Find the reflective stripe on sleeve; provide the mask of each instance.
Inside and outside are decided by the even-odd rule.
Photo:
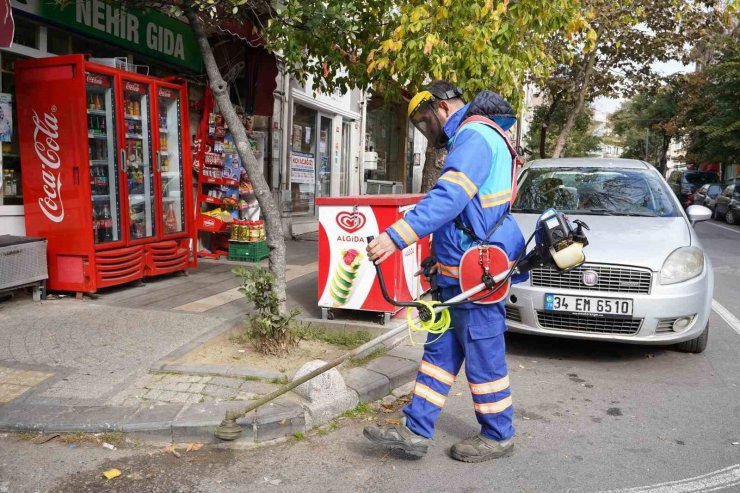
[[[440,180],[444,180],[459,185],[465,191],[469,198],[474,197],[478,191],[477,187],[464,173],[455,171],[448,171],[443,174],[440,178]]]

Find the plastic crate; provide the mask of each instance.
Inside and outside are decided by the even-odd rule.
[[[269,250],[266,241],[249,242],[229,241],[229,249],[228,260],[235,261],[257,262],[269,257]]]

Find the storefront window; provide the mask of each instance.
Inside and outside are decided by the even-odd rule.
[[[0,205],[22,205],[21,173],[19,155],[17,115],[15,103],[15,84],[14,65],[15,61],[25,58],[21,56],[6,52],[0,52],[0,150],[2,174],[2,180],[0,188]]]
[[[71,36],[65,32],[52,28],[47,28],[47,51],[54,54],[61,55],[71,53]]]
[[[382,101],[374,99],[370,101],[367,113],[366,146],[366,151],[372,151],[377,153],[377,169],[366,172],[366,178],[372,180],[403,182],[405,173],[403,168],[404,156],[404,149],[402,145],[404,134],[397,106],[388,104],[381,105]]]
[[[13,42],[14,44],[36,49],[39,49],[39,43],[40,39],[39,34],[39,25],[31,22],[20,16],[15,16],[14,20],[15,28]]]
[[[293,213],[299,213],[313,214],[316,191],[316,131],[317,111],[296,104],[293,119],[291,139],[290,172]]]

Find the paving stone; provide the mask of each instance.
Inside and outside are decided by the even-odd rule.
[[[192,384],[188,382],[180,382],[170,386],[167,390],[170,390],[178,392],[187,392],[190,387]]]
[[[241,379],[236,378],[232,378],[220,376],[215,376],[217,377],[212,377],[209,383],[210,385],[214,385],[232,388],[236,389],[240,387],[243,382]]]
[[[234,397],[238,393],[238,389],[216,386],[207,384],[201,393],[205,395],[216,397],[222,399],[228,399]]]
[[[174,401],[177,397],[176,397],[178,393],[173,391],[162,391],[158,400],[161,401],[166,402],[170,402]]]
[[[237,402],[229,402],[217,404],[190,404],[184,407],[174,420],[172,424],[172,438],[174,442],[188,442],[211,443],[221,442],[214,435],[215,428],[219,425],[224,418],[226,411],[244,409],[244,404]],[[237,440],[247,442],[254,440],[254,411],[236,422],[242,427],[242,436]]]
[[[357,392],[360,401],[365,402],[371,402],[382,398],[390,392],[390,381],[386,376],[362,367],[356,367],[349,370],[344,376],[347,386]]]
[[[174,396],[166,400],[169,402],[176,403],[189,403],[194,401],[190,397],[196,397],[196,403],[201,396],[198,394],[192,394],[185,392],[176,392]]]
[[[200,383],[205,382],[203,381],[207,379],[207,377],[197,376],[192,375],[187,377],[187,382],[192,383]]]
[[[22,385],[18,385],[7,383],[0,383],[0,403],[7,403],[12,401],[19,397],[24,393],[32,387]]]
[[[189,375],[166,375],[162,380],[162,382],[168,385],[172,386],[181,383],[188,383]]]
[[[205,388],[206,384],[202,383],[191,383],[188,389],[187,390],[188,392],[193,393],[199,394],[199,393],[203,392],[204,388]]]
[[[133,407],[91,406],[75,406],[49,420],[43,431],[50,432],[86,432],[95,433],[115,431],[121,431],[123,423],[136,412],[137,408]]]
[[[405,384],[411,380],[415,379],[418,368],[418,362],[414,362],[409,360],[390,356],[382,356],[367,364],[366,368],[384,375],[389,379],[391,388],[395,388],[401,385]]]
[[[162,390],[154,389],[150,389],[142,396],[144,399],[151,400],[161,400],[161,395],[162,397],[163,391]]]
[[[395,347],[387,352],[387,356],[393,356],[417,362],[418,363],[423,355],[424,352],[423,345],[419,344],[414,346],[406,344],[402,344]]]
[[[306,425],[305,414],[302,406],[296,402],[285,399],[277,399],[272,402],[260,407],[256,410],[256,415],[254,421],[254,438],[256,442],[262,442],[290,436],[297,432],[306,432]]]
[[[251,381],[242,381],[239,391],[257,394],[266,395],[270,393],[279,388],[279,385],[265,382]]]

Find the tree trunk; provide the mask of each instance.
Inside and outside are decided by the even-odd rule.
[[[553,151],[552,158],[561,158],[564,150],[566,142],[576,122],[576,120],[583,108],[586,95],[590,87],[590,80],[593,70],[598,49],[597,48],[601,33],[603,27],[599,26],[594,48],[591,52],[588,57],[586,66],[584,70],[583,81],[578,93],[576,105],[569,113],[565,123],[558,137],[555,147]]]
[[[428,144],[426,150],[424,167],[422,172],[421,185],[421,193],[428,193],[438,180],[447,153],[445,149],[438,149]]]
[[[544,121],[541,126],[540,132],[539,143],[539,150],[540,158],[546,158],[546,139],[548,124]]]
[[[547,131],[553,115],[559,101],[561,97],[562,92],[558,92],[554,97],[546,114],[540,130],[539,152],[542,159],[546,158],[546,145]]]
[[[238,153],[253,186],[258,203],[265,218],[267,242],[270,250],[269,259],[269,270],[275,277],[272,289],[279,301],[279,309],[282,314],[288,314],[286,299],[285,259],[286,249],[279,210],[276,204],[261,167],[257,161],[249,145],[245,127],[239,118],[229,97],[228,86],[221,74],[206,35],[203,22],[193,9],[186,7],[185,14],[195,35],[201,54],[214,97],[222,113],[226,124],[234,137]]]

